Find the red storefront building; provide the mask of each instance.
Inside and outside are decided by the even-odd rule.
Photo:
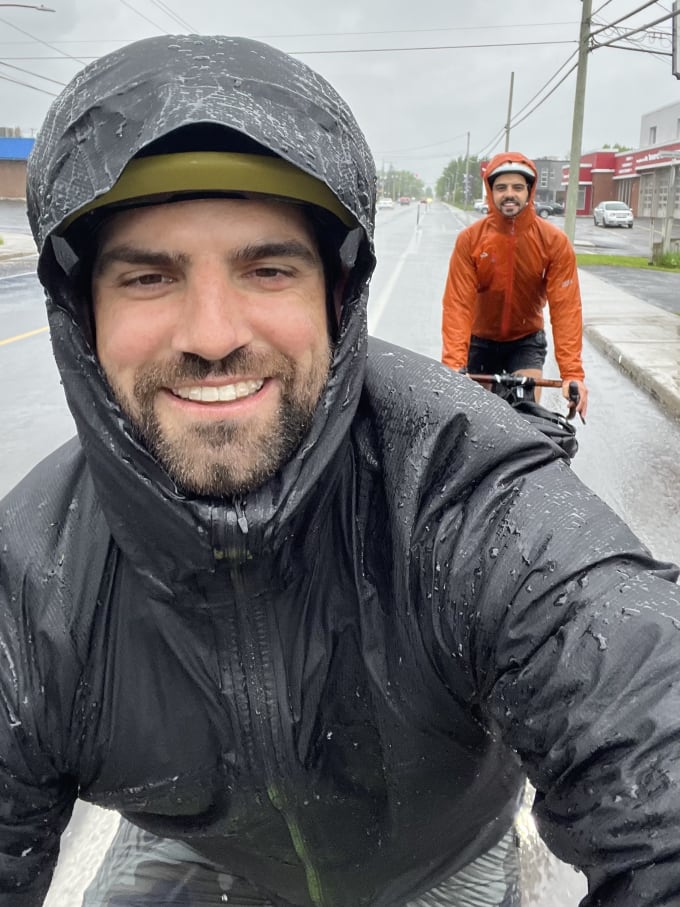
[[[580,160],[577,215],[589,216],[600,202],[608,200],[622,200],[630,206],[636,216],[651,218],[666,218],[670,193],[671,216],[680,218],[680,176],[677,172],[680,167],[680,140],[650,148],[634,151],[617,152],[610,150],[601,150],[584,154]],[[569,177],[569,165],[563,167],[562,185],[566,188]]]

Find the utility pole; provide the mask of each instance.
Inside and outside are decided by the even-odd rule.
[[[513,94],[514,78],[514,72],[511,72],[509,95],[507,115],[505,130],[505,151],[509,152],[510,126]]]
[[[565,219],[564,230],[571,243],[574,239],[576,210],[578,198],[580,164],[583,128],[587,67],[590,38],[592,0],[582,0],[582,14],[580,27],[576,85],[573,114],[569,169],[569,177],[566,196]]]
[[[467,135],[466,148],[465,167],[464,190],[464,202],[466,209],[469,201],[469,159],[470,137],[470,133],[468,130]]]
[[[662,255],[666,255],[670,252],[672,236],[672,232],[674,224],[674,207],[675,193],[676,175],[677,169],[675,159],[670,164],[668,190],[662,242]]]

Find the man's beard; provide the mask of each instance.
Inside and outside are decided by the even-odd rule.
[[[135,378],[132,401],[113,383],[113,393],[129,419],[138,438],[163,467],[179,489],[186,493],[214,497],[227,497],[244,494],[264,484],[289,460],[310,428],[315,410],[329,373],[331,353],[328,347],[327,356],[315,362],[309,374],[301,375],[296,361],[282,354],[262,357],[240,348],[217,363],[186,353],[176,364],[151,366],[138,372]],[[164,427],[155,406],[159,391],[190,382],[245,374],[267,375],[278,380],[281,391],[279,405],[269,423],[230,421],[188,423],[180,430]]]

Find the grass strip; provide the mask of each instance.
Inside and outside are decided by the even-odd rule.
[[[677,253],[666,256],[664,263],[652,264],[646,256],[633,256],[581,253],[577,253],[576,258],[578,267],[599,266],[611,266],[675,272],[680,271],[680,257]]]

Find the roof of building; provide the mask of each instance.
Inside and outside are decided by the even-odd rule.
[[[13,137],[0,137],[0,160],[27,160],[29,154],[33,147],[35,140],[34,138]]]

